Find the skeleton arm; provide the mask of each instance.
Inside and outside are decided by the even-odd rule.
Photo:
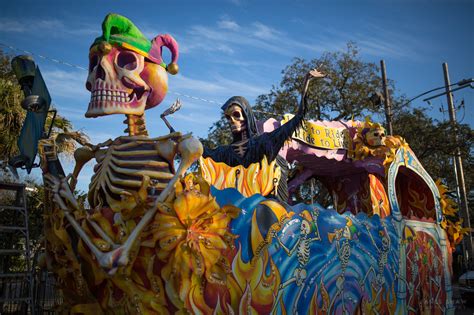
[[[368,233],[367,233],[370,238],[372,243],[377,250],[379,253],[380,251],[380,250],[377,245],[370,231],[369,227],[367,223],[362,223],[365,227]]]
[[[273,237],[276,238],[276,239],[280,246],[281,246],[288,256],[292,256],[295,251],[298,247],[300,240],[299,238],[297,242],[297,243],[293,245],[294,246],[290,249],[289,249],[281,242],[280,238],[276,235]]]
[[[77,149],[74,153],[74,157],[76,162],[72,175],[70,183],[71,189],[74,190],[77,183],[77,179],[80,172],[85,164],[95,157],[96,153],[101,147],[108,146],[113,142],[110,139],[105,142],[97,145],[92,145],[88,143],[85,145]]]
[[[297,114],[287,122],[271,132],[260,135],[260,137],[268,137],[259,142],[264,146],[263,150],[269,161],[274,160],[285,143],[300,126],[303,120],[306,109],[306,96],[309,86],[311,79],[315,77],[320,78],[324,77],[324,74],[320,73],[315,69],[307,73],[305,77],[301,99],[298,110]]]
[[[298,115],[304,116],[306,112],[307,108],[305,107],[307,106],[306,101],[307,92],[309,87],[309,84],[312,78],[322,78],[326,75],[316,69],[313,69],[306,74],[304,79],[303,88],[301,96],[301,98],[298,110]]]
[[[321,238],[318,233],[318,236],[311,238],[307,239],[311,242],[316,241],[320,241],[321,239]]]

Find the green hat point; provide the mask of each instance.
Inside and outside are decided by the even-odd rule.
[[[118,46],[133,50],[147,57],[151,47],[151,41],[147,39],[137,27],[127,18],[118,14],[111,13],[106,16],[102,24],[102,29],[103,33],[101,37],[96,38],[92,46],[104,41],[105,41],[113,45],[118,45]]]

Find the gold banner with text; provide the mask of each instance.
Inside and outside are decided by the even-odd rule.
[[[297,129],[292,136],[293,139],[299,140],[313,147],[328,149],[347,149],[349,137],[347,129],[343,128],[339,128],[327,127],[319,125],[314,122],[310,121],[303,121],[302,127]],[[285,114],[281,124],[284,124],[290,120],[294,115],[290,114]]]

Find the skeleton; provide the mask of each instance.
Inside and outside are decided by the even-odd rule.
[[[215,148],[204,148],[203,158],[209,158],[215,162],[224,163],[229,166],[233,167],[240,166],[247,168],[251,165],[257,163],[261,165],[265,158],[267,165],[274,162],[276,167],[274,170],[280,173],[279,179],[274,180],[273,185],[273,195],[281,201],[287,202],[289,196],[287,186],[288,166],[287,161],[278,154],[286,142],[302,124],[307,108],[306,96],[310,85],[310,81],[314,78],[322,78],[326,76],[315,68],[304,75],[303,85],[301,99],[296,115],[291,119],[282,125],[270,132],[262,132],[257,126],[257,121],[249,103],[243,96],[234,96],[228,99],[221,108],[224,112],[226,118],[231,129],[233,139],[230,145],[222,145]],[[261,230],[265,230],[275,222],[267,221],[268,225]],[[234,177],[238,177],[241,173],[236,173]]]
[[[89,144],[75,151],[76,164],[73,173],[62,179],[51,174],[44,174],[45,181],[52,191],[53,199],[75,231],[97,259],[100,266],[112,274],[121,266],[125,266],[129,263],[131,250],[143,230],[159,210],[165,211],[169,210],[166,201],[174,196],[174,186],[190,165],[199,158],[203,151],[201,143],[190,135],[173,132],[163,137],[149,138],[144,119],[144,110],[156,106],[164,98],[167,88],[167,77],[165,68],[157,62],[149,62],[153,58],[159,62],[161,58],[161,46],[165,46],[172,51],[173,63],[166,67],[176,73],[177,45],[169,35],[159,35],[153,41],[148,60],[140,53],[103,41],[93,45],[90,51],[90,64],[86,87],[92,93],[86,117],[95,117],[113,114],[126,114],[127,135],[96,145]],[[86,219],[91,227],[103,240],[102,246],[96,244],[76,219],[74,213],[78,211],[83,212],[73,194],[77,178],[82,167],[93,158],[97,161],[89,189],[88,200],[92,209],[86,212]],[[100,213],[103,208],[110,208],[114,214],[114,223],[121,226],[124,219],[136,218],[137,222],[135,228],[126,236],[126,229],[122,226],[119,239],[114,241],[93,219],[94,214]],[[180,155],[181,160],[178,170],[174,171],[173,163],[176,155]],[[181,106],[178,102],[162,116],[176,111]]]
[[[430,252],[432,259],[432,263],[431,267],[435,270],[435,274],[434,278],[430,276],[430,284],[433,283],[437,288],[436,294],[433,300],[434,300],[435,306],[441,310],[445,309],[438,303],[439,301],[439,296],[441,292],[442,282],[442,278],[441,273],[439,273],[439,269],[440,264],[442,265],[441,261],[439,257],[436,253],[434,248],[434,245],[430,246]],[[430,291],[431,289],[431,284],[430,286]]]
[[[236,105],[231,105],[226,109],[224,114],[231,128],[232,134],[240,134],[240,139],[232,143],[232,147],[235,153],[241,157],[245,155],[247,148],[248,138],[246,130],[247,130],[247,125],[245,117],[240,106]]]
[[[344,300],[344,294],[345,272],[347,268],[351,254],[351,247],[349,242],[352,238],[352,234],[350,230],[350,226],[352,225],[352,220],[348,217],[346,217],[346,224],[344,227],[337,229],[332,233],[328,233],[328,237],[331,243],[335,240],[337,254],[341,265],[341,273],[336,281],[336,285],[337,291],[335,296],[331,302],[329,309],[330,311],[333,306],[338,296],[340,295],[342,300],[342,313],[346,314],[347,312]]]
[[[378,247],[370,231],[370,228],[367,223],[362,223],[366,228],[372,243],[378,252],[379,256],[377,263],[377,270],[371,265],[369,269],[366,273],[362,280],[359,281],[359,285],[364,289],[364,284],[366,280],[370,274],[375,274],[375,281],[371,283],[377,291],[376,295],[372,300],[372,304],[375,304],[377,300],[378,300],[385,283],[384,271],[387,265],[388,261],[388,255],[390,250],[391,244],[390,238],[388,232],[386,228],[385,223],[382,223],[383,229],[384,230],[379,232],[382,243],[381,248]]]
[[[55,201],[77,233],[96,257],[99,264],[111,274],[115,272],[118,266],[128,265],[130,250],[143,229],[154,216],[159,207],[166,208],[165,201],[173,193],[175,183],[186,170],[202,153],[202,147],[199,141],[189,136],[181,136],[178,132],[162,138],[149,139],[146,144],[154,144],[157,148],[155,155],[163,146],[170,150],[169,153],[173,155],[177,153],[181,155],[181,163],[175,174],[170,174],[162,177],[168,180],[167,184],[158,183],[153,186],[149,183],[155,174],[143,175],[141,182],[126,176],[131,174],[125,169],[121,169],[118,173],[127,179],[120,179],[121,188],[117,188],[109,177],[113,178],[114,163],[105,163],[105,157],[115,155],[115,141],[103,151],[98,150],[99,156],[96,160],[102,162],[95,169],[105,168],[110,171],[105,175],[96,172],[93,177],[89,198],[96,210],[105,204],[113,207],[124,207],[134,211],[137,207],[149,207],[139,222],[123,244],[115,244],[107,234],[93,221],[89,218],[89,222],[96,231],[114,250],[107,252],[102,252],[81,227],[74,217],[73,212],[81,210],[68,182],[74,176],[73,174],[61,179],[49,174],[45,174],[45,180],[50,187]],[[152,150],[132,151],[129,157],[136,157],[142,155],[152,155]],[[126,196],[121,200],[114,199],[113,194],[108,193],[108,189],[121,197]],[[147,192],[149,188],[154,188],[149,191],[157,190],[161,192],[157,196]],[[150,195],[154,200],[150,207],[145,201]],[[120,137],[115,140],[137,140],[133,137]],[[117,216],[116,221],[121,221],[119,211]],[[124,163],[133,163],[133,160],[129,160]],[[139,187],[138,191],[134,190]]]
[[[412,301],[416,296],[415,292],[417,292],[420,285],[420,281],[419,280],[415,288],[414,282],[418,277],[419,279],[419,270],[418,265],[419,259],[418,252],[415,250],[414,252],[413,261],[411,264],[411,279],[408,285],[408,288],[410,296],[407,303],[408,307],[408,309],[416,313],[416,309],[412,307]]]
[[[305,281],[307,276],[307,272],[305,268],[310,258],[310,247],[312,242],[321,240],[317,224],[317,220],[319,215],[319,211],[316,208],[312,214],[305,209],[301,214],[300,237],[290,250],[286,247],[275,232],[273,236],[288,256],[292,256],[296,252],[297,258],[299,265],[294,272],[293,277],[280,284],[278,295],[275,301],[278,301],[280,297],[283,293],[283,289],[290,285],[294,281],[299,288],[297,295],[293,305],[294,312],[296,315],[298,302],[303,290]],[[315,237],[310,237],[311,232],[314,232]],[[274,303],[274,308],[273,313],[278,303]]]

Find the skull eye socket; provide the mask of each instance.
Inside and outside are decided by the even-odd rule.
[[[129,70],[133,70],[137,68],[137,60],[135,56],[132,52],[126,51],[120,51],[116,58],[116,64],[121,68]]]
[[[98,55],[94,55],[90,57],[89,62],[89,72],[92,72],[94,68],[98,65],[99,58]]]
[[[379,135],[378,131],[377,133],[376,131],[374,134],[375,137],[378,137]]]
[[[241,118],[241,116],[240,112],[236,111],[235,110],[232,114],[233,117],[239,119]]]

